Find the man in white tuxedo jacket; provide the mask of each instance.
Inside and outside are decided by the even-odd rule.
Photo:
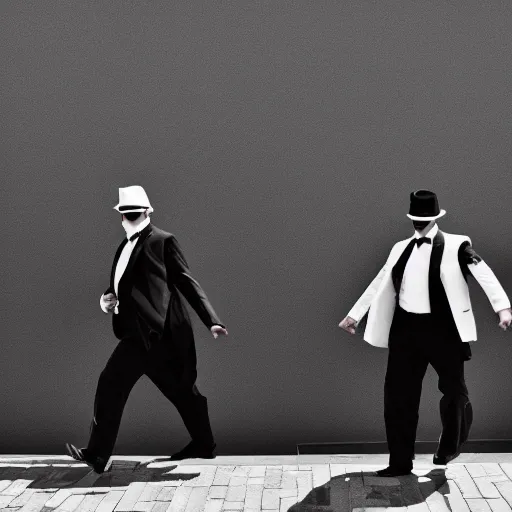
[[[428,364],[432,365],[439,377],[439,388],[443,395],[440,404],[442,431],[433,463],[444,465],[458,456],[463,443],[467,440],[472,421],[472,410],[464,377],[464,362],[471,358],[470,342],[478,338],[466,279],[471,273],[482,287],[499,319],[499,326],[505,330],[512,324],[512,314],[508,297],[491,269],[473,249],[469,237],[441,232],[435,221],[447,212],[440,210],[436,194],[426,189],[411,193],[409,216],[416,230],[413,236],[394,245],[384,266],[339,325],[350,334],[368,312],[364,340],[376,347],[389,347],[388,361],[384,391],[384,411],[387,441],[390,455],[388,467],[377,473],[382,476],[395,476],[409,474],[412,469],[422,383]]]

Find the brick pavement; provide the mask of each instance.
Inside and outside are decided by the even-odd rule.
[[[419,455],[415,462],[414,475],[394,478],[377,477],[375,471],[386,465],[387,455],[357,455],[257,457],[220,456],[212,460],[193,460],[173,462],[163,457],[114,457],[109,470],[100,476],[66,456],[0,456],[0,512],[214,512],[230,511],[249,512],[378,512],[386,510],[418,512],[495,512],[512,511],[512,454],[465,454],[446,467],[432,466],[431,456]]]

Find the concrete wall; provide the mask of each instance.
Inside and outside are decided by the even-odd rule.
[[[97,300],[107,285],[113,254],[124,233],[114,207],[119,186],[144,185],[154,206],[153,223],[177,235],[192,268],[231,333],[227,339],[215,340],[195,316],[200,390],[208,397],[219,453],[293,453],[297,442],[384,441],[382,396],[387,353],[341,331],[337,325],[380,268],[394,242],[413,233],[407,214],[410,191],[421,187],[435,190],[447,215],[439,224],[444,231],[467,234],[510,294],[512,287],[510,268],[512,57],[512,4],[502,1],[360,1],[332,2],[210,1],[96,2],[47,0],[18,2],[3,7],[0,50],[2,59],[1,110],[2,228],[1,232],[2,344],[0,363],[0,453],[63,453],[63,442],[86,445],[97,378],[117,342]],[[498,329],[497,318],[476,282],[470,283],[479,335],[467,368],[467,381],[476,414],[471,438],[510,438],[512,337]],[[127,403],[116,450],[124,454],[168,454],[184,445],[189,437],[172,407],[144,377],[136,386]],[[436,375],[430,368],[424,384],[418,440],[436,440],[440,429]]]

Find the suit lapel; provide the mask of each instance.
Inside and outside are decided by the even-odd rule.
[[[393,267],[391,273],[392,281],[398,298],[405,268],[405,267],[414,247],[416,238],[412,237]]]
[[[442,286],[440,278],[440,268],[445,245],[443,232],[439,230],[433,239],[432,246],[432,250],[430,259],[428,281],[429,293],[431,312],[434,312],[440,301],[435,299],[440,286]]]

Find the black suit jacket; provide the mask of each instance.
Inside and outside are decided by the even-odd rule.
[[[181,296],[185,297],[205,325],[209,328],[214,325],[224,326],[215,312],[199,283],[192,277],[185,257],[174,235],[149,224],[142,230],[131,255],[126,269],[118,285],[119,313],[112,316],[114,333],[120,340],[126,331],[124,323],[129,319],[148,350],[156,343],[160,345],[165,344],[166,350],[170,351],[174,374],[179,384],[189,385],[196,380],[196,356],[193,332],[190,318]],[[127,242],[126,237],[117,249],[112,267],[110,285],[105,293],[114,293],[114,280],[115,270],[122,250]]]

